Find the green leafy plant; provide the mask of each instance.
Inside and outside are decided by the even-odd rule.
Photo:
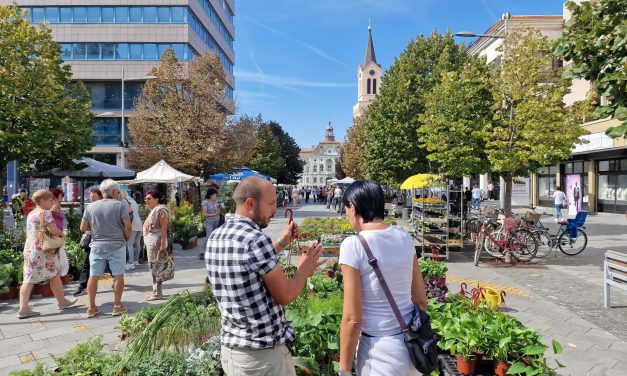
[[[69,264],[71,268],[72,268],[76,271],[82,270],[85,256],[85,252],[78,242],[71,239],[68,239],[65,244],[65,248],[68,259]]]
[[[448,270],[448,268],[445,263],[430,259],[426,259],[422,258],[418,260],[423,277],[429,276],[436,277],[445,277]]]

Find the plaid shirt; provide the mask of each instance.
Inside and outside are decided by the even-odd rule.
[[[275,301],[263,282],[261,277],[277,266],[279,258],[269,237],[262,232],[258,225],[248,218],[238,215],[226,217],[226,223],[212,232],[208,239],[205,256],[209,280],[211,284],[222,315],[221,344],[230,348],[240,347],[262,349],[293,342],[295,337],[293,329],[285,320],[285,313],[283,307]]]

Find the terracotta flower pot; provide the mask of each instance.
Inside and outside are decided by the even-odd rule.
[[[53,295],[51,288],[49,284],[44,284],[46,285],[40,285],[41,287],[41,296],[44,297],[52,297]]]
[[[19,287],[15,286],[13,286],[9,288],[8,297],[10,299],[15,299],[19,298]]]
[[[500,361],[498,361],[495,365],[495,374],[498,376],[505,376],[507,372],[511,365],[508,363]]]
[[[464,359],[461,355],[457,355],[457,367],[459,372],[464,375],[471,375],[474,373],[476,366],[476,358],[474,357],[468,359]]]
[[[63,285],[67,285],[67,284],[71,283],[72,279],[72,277],[69,273],[68,275],[62,276],[61,279]]]

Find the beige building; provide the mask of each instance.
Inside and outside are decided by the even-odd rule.
[[[381,84],[382,68],[377,62],[372,37],[372,29],[370,25],[368,28],[368,38],[365,51],[364,62],[358,66],[357,74],[358,82],[358,99],[353,108],[353,117],[355,118],[363,115],[368,106],[375,98],[380,88]]]
[[[302,176],[299,180],[298,185],[304,187],[323,186],[327,184],[327,181],[336,177],[336,164],[339,162],[341,143],[335,140],[333,126],[329,121],[326,131],[324,140],[318,143],[318,145],[310,148],[302,148],[299,157],[305,163]]]
[[[62,46],[63,60],[71,66],[74,79],[84,81],[91,95],[93,111],[95,115],[93,123],[93,148],[88,155],[108,163],[126,166],[125,150],[129,143],[127,122],[132,113],[133,101],[139,93],[151,69],[158,63],[162,51],[171,47],[180,61],[186,62],[198,54],[214,51],[218,54],[226,72],[226,106],[232,113],[234,109],[233,94],[235,83],[233,68],[235,60],[233,45],[235,30],[233,19],[234,0],[101,0],[17,0],[17,4],[28,11],[28,19],[35,24],[47,22],[51,28],[54,40]],[[0,0],[0,4],[10,4],[15,0]]]
[[[552,195],[556,186],[561,186],[567,195],[570,203],[569,211],[571,215],[581,210],[596,212],[609,212],[622,213],[627,211],[627,141],[623,138],[613,139],[605,135],[605,131],[610,127],[618,125],[620,121],[613,119],[601,119],[584,122],[581,126],[591,133],[580,138],[588,143],[575,146],[571,159],[552,166],[547,166],[539,173],[532,174],[528,177],[520,177],[520,186],[514,186],[514,193],[518,192],[518,197],[514,197],[514,204],[525,205],[529,202],[538,205],[553,207]],[[534,27],[551,39],[561,38],[563,25],[571,16],[565,7],[562,16],[515,16],[508,20],[500,20],[490,27],[485,34],[492,35],[506,35],[506,29],[521,26]],[[502,42],[501,38],[480,37],[468,48],[471,53],[486,56],[488,63],[498,63],[499,53],[496,49]],[[565,105],[570,105],[577,101],[585,99],[592,87],[589,81],[578,79],[573,81],[570,93],[564,97]],[[481,188],[486,189],[489,177],[485,175],[480,178]],[[564,66],[567,70],[571,62],[564,62]],[[607,98],[600,98],[601,104],[605,102]]]

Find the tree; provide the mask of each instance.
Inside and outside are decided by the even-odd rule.
[[[228,153],[223,154],[223,163],[227,166],[239,167],[248,165],[253,156],[252,150],[257,149],[258,137],[258,131],[263,122],[261,115],[254,117],[245,114],[231,119],[227,123],[227,130],[229,150]]]
[[[0,166],[5,166],[8,161],[15,160],[19,161],[22,169],[45,170],[56,167],[73,167],[72,160],[92,147],[91,106],[89,95],[82,82],[71,82],[72,73],[69,66],[62,64],[60,46],[53,41],[50,29],[44,26],[33,27],[23,16],[23,11],[15,6],[2,5],[0,9]]]
[[[160,65],[149,72],[157,78],[147,82],[134,107],[135,114],[129,121],[129,128],[132,144],[129,153],[129,159],[134,168],[146,168],[163,159],[178,169],[198,176],[201,172],[210,173],[232,169],[234,158],[224,157],[230,153],[230,139],[226,122],[227,111],[223,104],[225,99],[224,90],[225,86],[224,69],[215,53],[200,54],[185,66],[177,60],[172,49],[166,49],[162,55]]]
[[[443,73],[441,80],[426,96],[425,105],[426,111],[420,117],[423,124],[419,129],[419,134],[422,142],[430,153],[426,158],[436,163],[439,172],[451,177],[472,176],[490,171],[490,164],[485,151],[484,129],[489,128],[492,122],[494,101],[490,79],[489,67],[485,63],[485,59],[476,58],[469,61],[457,70]]]
[[[340,153],[340,161],[341,167],[344,173],[356,179],[364,179],[366,176],[366,168],[364,164],[365,158],[364,154],[365,144],[366,119],[367,113],[361,116],[353,119],[353,124],[347,131]]]
[[[304,163],[299,157],[301,149],[293,138],[288,133],[284,131],[280,124],[274,121],[266,123],[279,143],[280,153],[285,162],[284,167],[280,169],[277,175],[275,176],[278,182],[284,184],[296,184],[303,171]]]
[[[505,182],[505,201],[502,206],[508,216],[511,212],[512,180],[514,176],[523,175],[535,171],[542,166],[556,163],[570,157],[574,144],[579,142],[578,137],[586,133],[564,106],[563,97],[569,92],[570,80],[559,76],[561,72],[552,70],[553,57],[549,40],[536,29],[525,28],[513,31],[508,34],[501,49],[501,65],[494,68],[494,116],[492,126],[484,128],[483,136],[486,147],[486,154],[494,172],[500,173]]]
[[[281,170],[285,168],[285,161],[281,154],[281,151],[279,142],[272,132],[271,128],[267,125],[263,124],[259,129],[258,134],[258,142],[252,158],[249,164],[250,168],[271,177],[276,178]]]
[[[623,122],[619,127],[608,129],[607,134],[613,137],[627,137],[627,0],[593,0],[577,4],[572,1],[567,1],[566,6],[572,14],[563,31],[563,36],[559,41],[555,50],[558,55],[569,61],[573,61],[573,68],[565,71],[565,76],[569,78],[583,78],[594,83],[600,94],[611,99],[610,103],[597,109],[596,114],[599,117],[611,116]]]
[[[368,177],[389,184],[400,184],[405,178],[428,169],[427,153],[423,148],[419,138],[418,129],[423,125],[420,116],[425,110],[425,96],[440,79],[440,72],[454,70],[468,59],[468,54],[464,46],[456,45],[452,33],[440,34],[435,31],[428,37],[422,35],[411,41],[403,52],[383,77],[381,90],[378,96],[369,107],[366,123],[365,142],[366,146],[364,164]]]

